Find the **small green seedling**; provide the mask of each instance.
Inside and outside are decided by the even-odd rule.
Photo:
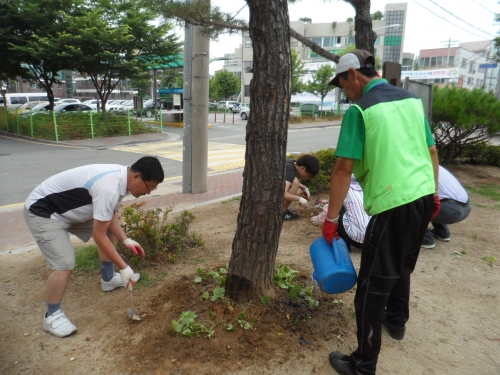
[[[491,267],[496,267],[495,262],[496,262],[496,258],[492,255],[485,255],[480,258],[488,262]]]

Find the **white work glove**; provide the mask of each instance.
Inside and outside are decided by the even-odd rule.
[[[124,246],[131,250],[134,253],[132,254],[138,255],[142,258],[144,258],[145,254],[144,250],[143,249],[140,245],[140,244],[133,240],[129,238],[127,238],[122,242]]]
[[[134,275],[134,271],[130,268],[130,266],[125,267],[127,268],[121,269],[119,270],[122,279],[123,285],[126,286],[130,282],[133,284],[131,285],[135,285],[136,282],[133,279]]]
[[[319,219],[319,215],[311,217],[311,220],[312,224],[320,226],[318,225],[322,225],[322,223],[320,223]]]
[[[304,187],[303,192],[306,196],[306,199],[309,200],[311,196],[311,195],[308,188],[306,187]]]
[[[307,207],[308,203],[307,205],[307,200],[305,198],[301,197],[300,197],[298,201],[301,206],[306,207]]]

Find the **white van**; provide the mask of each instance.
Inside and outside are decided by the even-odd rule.
[[[5,94],[5,98],[7,107],[12,108],[16,108],[28,102],[39,101],[48,101],[47,93],[9,93]],[[4,106],[4,97],[0,95],[0,106]],[[54,98],[54,101],[57,102],[61,98]]]
[[[237,108],[240,104],[240,103],[236,101],[220,101],[218,104],[219,109],[231,109],[236,106]]]

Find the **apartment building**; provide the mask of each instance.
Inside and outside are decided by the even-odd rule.
[[[380,62],[389,61],[399,63],[403,62],[404,35],[406,27],[407,8],[407,3],[386,4],[383,13],[385,17],[381,20],[373,21],[372,28],[378,34],[375,43],[375,55]],[[324,49],[336,54],[343,52],[348,45],[355,44],[354,21],[348,22],[316,23],[300,21],[290,21],[290,27],[319,45]],[[253,61],[252,41],[248,33],[243,33],[242,38],[242,44],[240,48],[236,49],[234,55],[240,58],[241,64],[241,78],[242,82],[241,95],[242,101],[249,103],[249,94],[250,82],[252,77]],[[332,63],[314,52],[292,37],[290,46],[297,51],[302,61],[309,66],[320,66],[324,63]],[[308,73],[313,74],[313,70],[309,69]]]

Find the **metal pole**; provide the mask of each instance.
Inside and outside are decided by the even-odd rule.
[[[186,24],[185,31],[184,54],[184,65],[183,78],[184,82],[183,87],[183,99],[184,103],[183,108],[184,132],[183,139],[183,194],[188,194],[192,193],[192,161],[191,157],[192,143],[192,124],[191,101],[192,84],[191,80],[193,37],[193,26],[189,24]],[[192,3],[192,0],[186,0],[186,3]]]

